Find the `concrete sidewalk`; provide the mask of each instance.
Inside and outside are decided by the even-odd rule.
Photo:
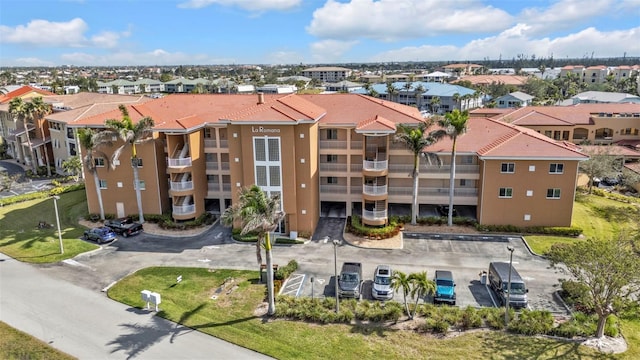
[[[0,253],[0,320],[15,328],[30,334],[56,348],[80,359],[267,359],[268,357],[163,319],[150,312],[138,309],[110,300],[106,296],[53,277],[30,265],[22,263]]]

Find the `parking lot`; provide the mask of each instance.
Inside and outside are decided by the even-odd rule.
[[[481,280],[481,274],[492,261],[509,261],[508,245],[514,246],[513,264],[525,281],[529,290],[529,308],[534,309],[544,309],[556,314],[566,314],[566,310],[553,294],[559,287],[558,279],[563,276],[550,268],[547,261],[530,253],[522,239],[518,237],[497,237],[443,236],[436,238],[422,234],[406,234],[404,241],[404,248],[400,250],[386,250],[360,249],[347,245],[339,246],[337,250],[338,272],[343,261],[362,261],[364,282],[361,291],[363,299],[371,299],[372,278],[375,267],[379,264],[390,264],[394,270],[409,273],[427,271],[428,277],[433,278],[436,269],[452,271],[456,282],[457,306],[489,307],[499,305],[496,295]],[[335,292],[333,259],[327,259],[322,265],[301,261],[300,268],[293,279],[283,291],[290,295],[301,296],[311,296],[320,297],[333,297]],[[397,293],[393,299],[402,302],[402,293]]]

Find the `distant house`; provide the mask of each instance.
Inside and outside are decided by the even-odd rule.
[[[254,91],[261,92],[267,94],[288,94],[297,92],[297,87],[295,85],[279,84],[267,84],[257,87]]]
[[[342,81],[335,83],[323,83],[323,87],[324,87],[326,91],[335,92],[352,92],[358,89],[364,88],[362,84],[349,81]]]
[[[514,108],[523,107],[531,105],[534,97],[528,94],[521,92],[513,92],[506,95],[496,98],[496,103],[498,108]]]
[[[468,75],[475,74],[475,72],[484,66],[476,64],[454,63],[456,64],[449,64],[442,67],[443,71],[448,74],[457,76],[459,77],[464,75]]]
[[[640,97],[635,95],[624,93],[605,92],[597,91],[586,91],[578,94],[574,96],[562,103],[562,105],[568,105],[592,103],[640,103]]]

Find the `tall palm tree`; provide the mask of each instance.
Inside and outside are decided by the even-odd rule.
[[[118,106],[122,115],[122,119],[109,119],[105,121],[105,126],[107,127],[107,131],[118,136],[124,143],[113,153],[111,163],[113,167],[119,157],[124,147],[128,144],[131,148],[131,162],[133,170],[134,180],[134,186],[136,193],[136,197],[139,215],[139,222],[144,224],[144,219],[143,212],[138,168],[140,164],[136,149],[136,143],[146,138],[150,133],[154,125],[153,119],[149,117],[144,117],[134,124],[129,115],[127,108],[122,104]]]
[[[447,135],[452,141],[451,161],[450,172],[449,200],[448,217],[448,226],[452,226],[453,212],[454,188],[455,182],[456,145],[458,137],[463,135],[466,132],[469,116],[468,112],[456,109],[451,112],[446,114],[445,117],[438,120],[438,124],[442,129],[433,133],[434,138],[440,138]]]
[[[433,96],[430,101],[430,105],[432,113],[433,114],[437,114],[437,113],[439,110],[441,104],[441,100],[439,96]]]
[[[459,103],[461,99],[461,95],[457,92],[453,94],[452,98],[454,102],[454,110],[456,107],[457,106],[459,110],[460,108]]]
[[[392,82],[387,82],[386,87],[388,98],[387,100],[391,101],[395,101],[393,99],[394,96],[398,94],[398,90],[395,87]]]
[[[34,97],[31,101],[25,104],[26,112],[27,116],[35,125],[37,121],[42,119],[45,116],[51,113],[52,109],[51,105],[44,102],[42,97]],[[46,164],[47,172],[47,176],[51,177],[51,172],[49,158],[47,149],[45,144],[43,146],[43,150]],[[44,125],[36,126],[36,128],[40,128],[41,132],[42,139],[44,140],[45,136],[44,133]]]
[[[403,88],[405,92],[405,105],[408,105],[409,101],[409,93],[412,87],[412,83],[409,81],[408,81],[404,83]]]
[[[100,211],[100,219],[105,221],[104,209],[96,163],[96,159],[101,158],[109,162],[107,155],[98,149],[101,145],[107,145],[111,146],[111,135],[107,132],[97,132],[90,128],[78,129],[78,136],[80,145],[86,152],[82,160],[82,163],[93,176],[96,193]]]
[[[428,162],[439,161],[440,159],[429,153],[424,152],[424,148],[434,143],[438,140],[427,133],[427,129],[431,126],[432,122],[426,120],[419,123],[417,127],[412,127],[402,124],[399,125],[399,131],[395,136],[395,140],[404,144],[409,151],[411,151],[414,157],[412,174],[413,182],[411,225],[417,225],[418,203],[419,169],[420,155],[425,153]]]
[[[407,297],[410,291],[411,287],[411,281],[410,276],[400,271],[394,271],[393,276],[391,282],[391,286],[395,291],[402,290],[403,295],[405,310],[410,320],[413,318],[408,306]]]
[[[238,202],[225,210],[221,216],[221,222],[227,226],[231,226],[237,221],[241,221],[241,234],[244,235],[251,232],[257,232],[256,253],[258,265],[262,264],[261,248],[264,247],[266,255],[268,303],[268,314],[272,316],[275,312],[275,302],[273,280],[272,255],[272,246],[269,234],[275,230],[284,217],[284,213],[280,207],[280,195],[267,196],[257,185],[253,186],[240,190]]]
[[[424,271],[417,273],[413,273],[409,276],[412,288],[411,292],[411,296],[415,298],[415,305],[412,318],[413,316],[414,318],[417,311],[419,299],[429,294],[435,294],[436,286],[433,280],[428,279],[426,271]]]
[[[26,103],[19,97],[15,97],[10,101],[9,106],[9,113],[14,116],[14,122],[18,122],[16,121],[21,120],[25,131],[25,133],[28,149],[28,154],[24,154],[24,160],[26,164],[27,157],[29,158],[31,167],[34,175],[37,171],[36,165],[34,159],[32,146],[29,133],[28,126],[27,122],[28,118]],[[23,145],[19,144],[21,150]]]

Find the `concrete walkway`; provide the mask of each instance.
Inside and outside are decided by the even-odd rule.
[[[0,320],[15,328],[30,334],[56,348],[80,359],[267,359],[268,357],[163,319],[151,312],[133,308],[111,300],[101,294],[53,277],[30,265],[22,263],[0,253]]]

